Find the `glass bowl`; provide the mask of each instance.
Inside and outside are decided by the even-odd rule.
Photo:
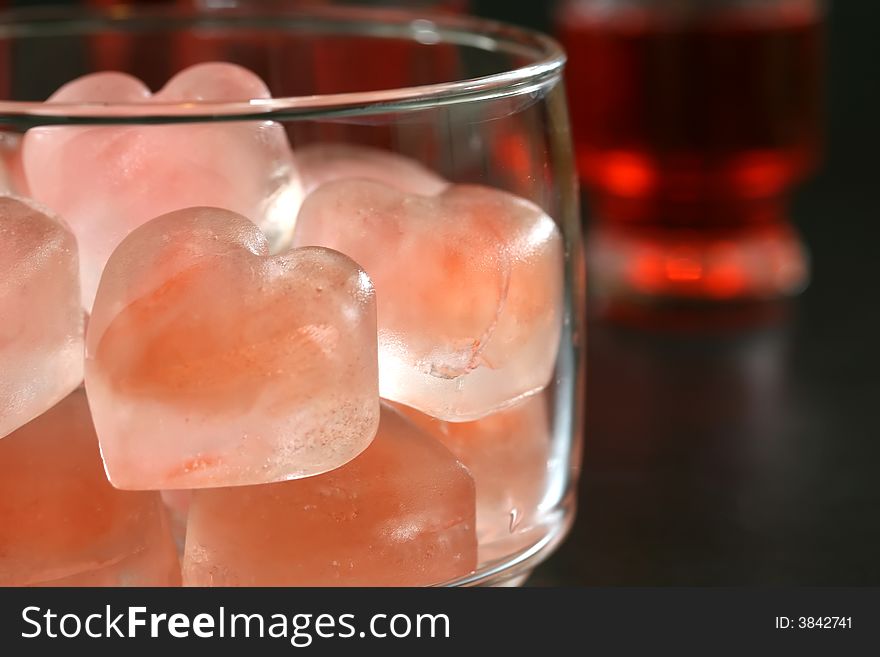
[[[268,4],[246,8],[61,10],[6,12],[0,20],[0,122],[9,177],[22,176],[29,190],[34,167],[20,171],[19,137],[29,131],[142,126],[154,130],[262,124],[280,126],[295,155],[333,147],[361,161],[352,177],[370,176],[368,169],[422,167],[421,172],[457,184],[488,186],[526,200],[551,217],[561,239],[561,285],[556,303],[561,317],[557,355],[547,387],[524,402],[539,407],[540,420],[526,428],[515,416],[492,428],[494,444],[481,455],[459,455],[475,477],[478,503],[479,564],[474,572],[445,585],[516,585],[560,543],[572,521],[580,453],[584,275],[576,180],[563,81],[564,54],[554,41],[538,33],[476,18],[395,10],[342,8],[286,9]],[[136,77],[155,91],[179,71],[199,63],[220,61],[241,65],[262,78],[272,96],[220,102],[196,98],[154,98],[151,102],[43,101],[69,80],[98,71],[120,71]],[[273,224],[265,231],[277,252],[286,247],[284,228]],[[449,423],[449,435],[477,423]],[[112,194],[108,187],[95,186],[95,194]],[[299,198],[281,206],[288,215]],[[87,375],[86,386],[92,406],[94,401]],[[522,404],[502,413],[520,413]]]

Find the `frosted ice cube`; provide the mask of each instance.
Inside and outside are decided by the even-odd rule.
[[[402,191],[431,196],[439,193],[449,186],[448,182],[416,161],[395,153],[369,147],[335,143],[331,144],[317,143],[295,149],[294,157],[301,179],[303,194],[307,195],[324,183],[345,179],[365,179],[386,184]]]
[[[532,203],[498,190],[478,186],[452,185],[438,195],[430,197],[404,193],[380,183],[362,180],[345,180],[324,184],[306,199],[298,217],[293,244],[326,246],[348,254],[367,271],[377,289],[381,396],[448,421],[474,420],[499,410],[543,389],[552,377],[559,342],[563,305],[563,258],[561,236],[553,220]]]
[[[27,132],[23,148],[24,170],[32,196],[66,218],[80,243],[83,305],[90,310],[103,267],[113,250],[129,232],[151,218],[178,209],[195,206],[215,206],[237,212],[254,219],[272,240],[288,240],[300,194],[284,129],[271,121],[227,122],[214,121],[171,125],[66,126],[38,127]],[[207,63],[191,67],[177,74],[154,96],[141,81],[122,73],[106,72],[84,76],[61,87],[47,103],[163,103],[216,102],[268,98],[269,91],[260,79],[242,67],[224,63]]]
[[[112,487],[105,476],[85,394],[81,389],[72,393],[53,408],[0,441],[0,586],[50,585],[55,586],[171,586],[180,584],[180,569],[165,510],[157,493],[121,491]]]
[[[269,485],[194,491],[191,507],[183,566],[185,586],[410,586],[435,584],[466,575],[476,567],[476,541],[474,531],[474,485],[469,473],[445,447],[383,404],[379,432],[371,445],[357,458],[336,470],[314,477]]]
[[[540,536],[541,530],[537,525],[541,502],[548,484],[551,440],[546,394],[540,394],[528,398],[519,404],[472,422],[454,423],[441,421],[413,409],[400,405],[394,406],[408,419],[444,444],[471,472],[476,486],[476,517],[480,563],[511,554],[526,547]]]
[[[109,477],[116,487],[136,489],[174,489],[255,484],[308,476],[340,466],[361,452],[374,437],[379,414],[374,293],[369,278],[347,256],[322,248],[297,249],[270,258],[266,241],[256,226],[237,214],[214,208],[190,208],[159,217],[131,233],[112,255],[104,272],[87,333],[86,384]]]
[[[80,306],[77,249],[74,236],[60,221],[28,201],[10,197],[0,197],[0,313],[4,317],[0,329],[0,438],[23,425],[58,402],[81,383],[83,376],[83,314]]]

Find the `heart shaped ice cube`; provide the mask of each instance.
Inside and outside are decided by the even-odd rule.
[[[129,232],[151,218],[182,208],[208,205],[227,209],[253,218],[271,239],[287,240],[292,224],[290,207],[300,196],[285,132],[279,124],[267,121],[245,122],[210,122],[169,125],[133,125],[33,128],[26,135],[23,147],[24,171],[32,197],[56,211],[71,225],[80,245],[84,308],[90,310],[101,272],[112,251]],[[122,73],[106,72],[83,76],[61,87],[47,103],[111,103],[115,104],[217,102],[269,98],[269,91],[260,79],[242,67],[224,63],[205,63],[178,72],[155,96],[141,81]]]
[[[108,475],[115,487],[135,489],[178,489],[257,484],[308,476],[336,468],[360,453],[375,435],[379,414],[374,294],[370,280],[347,256],[322,248],[297,249],[270,258],[266,240],[256,226],[237,214],[214,208],[190,208],[156,218],[129,234],[110,258],[101,281],[87,333],[86,385]]]
[[[479,186],[453,185],[434,197],[407,194],[382,184],[364,180],[344,180],[324,184],[306,198],[298,217],[293,244],[325,246],[343,252],[362,265],[373,281],[377,292],[381,396],[447,421],[474,420],[511,405],[545,387],[552,377],[560,335],[563,300],[563,268],[561,236],[553,220],[534,204],[499,190]]]

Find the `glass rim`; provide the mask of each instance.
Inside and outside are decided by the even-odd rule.
[[[298,25],[301,31],[323,27],[323,33],[406,39],[427,45],[445,43],[524,57],[531,61],[523,65],[483,76],[431,84],[357,92],[278,97],[227,102],[210,101],[163,103],[58,103],[0,100],[0,120],[30,125],[164,123],[213,121],[330,118],[411,111],[449,105],[538,93],[559,80],[567,57],[556,40],[540,32],[488,19],[412,9],[363,8],[347,6],[299,8],[278,7],[270,5],[225,8],[151,7],[118,6],[107,8],[27,8],[0,11],[0,38],[43,37],[81,35],[106,31],[124,33],[153,30],[169,32],[194,27],[240,31],[251,29],[291,30]]]

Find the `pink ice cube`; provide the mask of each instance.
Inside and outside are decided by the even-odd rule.
[[[449,186],[448,182],[416,161],[395,153],[375,148],[338,143],[315,143],[307,146],[296,148],[294,152],[295,169],[299,174],[301,200],[293,210],[293,215],[297,215],[302,203],[308,195],[323,184],[337,180],[358,179],[377,181],[405,192],[435,196]],[[283,246],[289,247],[289,242]]]
[[[519,404],[476,421],[461,423],[444,422],[402,405],[396,405],[402,414],[419,427],[442,442],[471,472],[476,486],[476,523],[481,563],[516,552],[540,537],[541,529],[538,525],[540,504],[548,486],[550,449],[550,427],[546,394],[531,396]]]
[[[80,244],[84,307],[90,310],[103,267],[113,250],[129,232],[151,218],[181,208],[206,205],[224,208],[252,218],[274,240],[292,229],[294,207],[300,197],[284,128],[270,121],[226,122],[213,121],[182,124],[51,127],[37,127],[27,132],[23,148],[24,171],[33,197],[59,213],[71,226]],[[238,101],[269,98],[269,90],[257,76],[242,68],[228,63],[205,63],[179,72],[154,96],[140,80],[121,73],[107,72],[84,76],[61,87],[47,103],[174,103]]]
[[[61,222],[30,202],[10,197],[0,197],[0,313],[4,317],[0,329],[0,438],[26,423],[58,402],[81,383],[83,375],[83,315],[80,304],[76,240],[73,235]]]
[[[375,310],[371,280],[347,256],[322,248],[298,249],[270,258],[266,240],[256,226],[239,215],[214,208],[190,208],[159,217],[131,233],[110,258],[101,281],[87,334],[86,384],[108,474],[115,487],[130,489],[175,489],[256,484],[308,476],[336,468],[359,454],[372,441],[379,418]]]
[[[438,194],[449,186],[448,182],[416,161],[395,153],[369,147],[337,143],[326,144],[318,143],[295,149],[296,169],[300,172],[303,193],[307,195],[326,182],[347,179],[366,179],[386,184],[402,191],[430,196]]]
[[[180,584],[180,570],[165,511],[158,493],[121,491],[112,487],[105,476],[85,395],[80,388],[45,413],[0,441],[0,586],[48,585],[69,586],[171,586]]]
[[[360,456],[340,468],[315,477],[268,485],[195,491],[190,511],[183,570],[185,586],[410,586],[435,584],[467,575],[476,567],[476,541],[474,531],[474,484],[468,472],[445,447],[384,405],[379,430],[374,442]]]
[[[383,398],[397,401],[447,421],[469,421],[491,414],[543,389],[552,378],[559,341],[563,306],[563,261],[561,236],[553,220],[531,202],[498,190],[477,186],[453,185],[434,197],[403,193],[391,187],[367,180],[345,180],[324,184],[307,197],[300,212],[294,236],[295,246],[320,245],[348,254],[366,270],[376,286],[378,305],[380,391]]]

